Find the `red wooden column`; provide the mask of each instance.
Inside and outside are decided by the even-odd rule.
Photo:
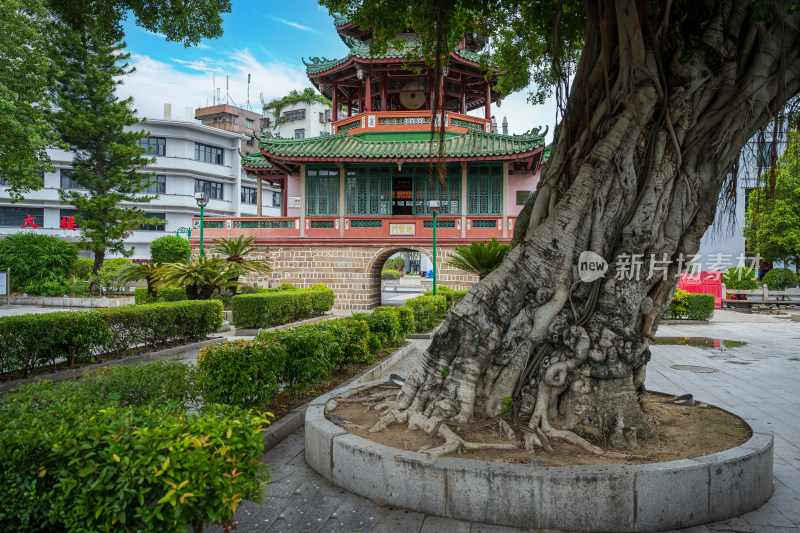
[[[284,178],[282,181],[280,190],[281,194],[281,217],[287,217],[287,209],[288,199],[286,195],[287,191],[287,184],[288,176],[284,176]]]
[[[491,101],[491,90],[490,83],[486,81],[485,86],[485,119],[490,120],[491,118],[491,107],[490,109]]]
[[[338,85],[333,83],[332,88],[332,121],[338,121]]]
[[[371,112],[371,101],[372,97],[371,86],[371,76],[369,73],[365,73],[365,100],[364,111]]]
[[[352,114],[353,102],[351,98],[348,98],[347,107],[347,116],[351,118]]]
[[[257,208],[256,217],[262,217],[262,178],[257,175],[256,178],[257,202]]]
[[[463,114],[467,114],[466,93],[466,81],[464,76],[462,76],[461,90],[460,101],[460,112]]]
[[[387,111],[387,78],[383,77],[380,81],[381,87],[380,85],[381,93],[380,91],[381,103],[381,111]]]

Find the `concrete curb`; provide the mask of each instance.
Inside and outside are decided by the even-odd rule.
[[[105,367],[119,366],[143,362],[167,359],[204,346],[229,341],[227,337],[220,337],[175,347],[151,352],[139,355],[122,358],[53,373],[35,375],[27,379],[19,379],[10,381],[0,382],[0,392],[6,392],[22,385],[32,383],[41,380],[49,380],[54,382],[81,377],[86,372],[92,372]]]
[[[707,320],[700,320],[678,319],[662,319],[660,322],[661,325],[708,325],[711,323]]]
[[[372,381],[416,349],[416,342],[408,342],[381,361],[366,369],[343,384],[339,388],[298,407],[275,423],[269,426],[264,435],[265,453],[271,449],[291,434],[305,425],[307,409],[313,406],[323,406],[330,399],[332,394],[341,394],[342,387],[353,388]]]
[[[325,418],[324,402],[355,388],[351,383],[314,401],[306,413],[305,428],[306,461],[317,472],[335,485],[377,503],[455,519],[512,527],[583,531],[612,531],[619,532],[658,531],[682,528],[730,518],[757,509],[771,497],[773,489],[773,436],[757,432],[741,446],[706,456],[669,462],[638,465],[620,465],[552,467],[449,458],[431,462],[427,455],[385,446],[351,434]]]

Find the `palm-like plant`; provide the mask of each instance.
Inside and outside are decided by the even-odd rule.
[[[158,266],[154,275],[154,284],[156,288],[165,286],[174,287],[186,287],[187,299],[192,300],[208,300],[214,291],[231,287],[235,289],[238,285],[237,279],[242,272],[239,267],[217,256],[207,257],[203,255],[195,256],[190,262],[165,263]]]
[[[270,264],[271,260],[267,258],[261,259],[254,259],[247,257],[257,249],[254,245],[256,238],[240,236],[236,239],[230,238],[222,238],[214,240],[215,244],[214,251],[220,254],[226,262],[238,268],[230,272],[236,276],[230,279],[238,282],[238,278],[242,273],[253,272],[266,275],[272,272]]]
[[[156,298],[156,293],[154,285],[154,279],[158,266],[152,262],[145,263],[135,263],[123,266],[119,271],[116,278],[122,283],[136,282],[144,280],[147,285],[148,296],[152,299]]]
[[[506,255],[510,250],[510,244],[502,244],[495,238],[488,242],[473,242],[468,246],[456,246],[454,254],[451,259],[447,264],[452,267],[476,274],[482,280],[500,265]]]

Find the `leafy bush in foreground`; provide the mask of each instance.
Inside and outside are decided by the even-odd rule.
[[[64,283],[71,273],[73,266],[77,260],[77,249],[74,244],[55,236],[29,232],[22,232],[9,235],[0,241],[0,270],[11,269],[10,281],[11,290],[36,295],[41,294],[43,284],[50,282]]]
[[[233,325],[238,328],[264,328],[283,324],[321,314],[333,308],[334,298],[334,292],[324,285],[318,284],[306,289],[280,289],[269,292],[262,292],[254,294],[245,294],[234,296],[231,304]]]
[[[446,297],[438,294],[435,296],[427,296],[423,295],[407,300],[404,305],[411,308],[414,314],[415,330],[418,333],[424,333],[432,330],[444,317],[447,308]]]

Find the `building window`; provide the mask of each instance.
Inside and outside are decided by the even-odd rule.
[[[518,190],[516,193],[516,205],[524,205],[530,196],[532,192],[533,191],[525,190]]]
[[[246,127],[250,129],[254,128],[254,124],[253,120],[249,119],[247,119],[246,122]]]
[[[139,145],[146,149],[145,155],[150,156],[165,156],[166,138],[156,137],[150,137],[146,138],[139,139]]]
[[[327,110],[323,112],[319,112],[319,122],[323,123],[327,122],[331,122],[331,110]]]
[[[305,109],[296,109],[298,110],[287,111],[282,114],[282,118],[286,121],[305,120]]]
[[[429,201],[437,199],[440,203],[440,209],[439,214],[448,215],[460,215],[460,200],[461,168],[457,165],[449,165],[447,180],[443,185],[437,176],[429,177],[429,170],[427,166],[415,168],[415,174],[413,182],[413,215],[430,215]]]
[[[0,175],[0,186],[9,186],[9,183],[7,177],[1,174]],[[44,171],[39,171],[38,174],[39,179],[42,180],[42,184],[43,184],[44,176]]]
[[[750,203],[750,196],[753,191],[757,190],[757,188],[745,188],[744,191],[744,204],[745,214],[748,211]]]
[[[221,148],[199,143],[195,143],[195,160],[221,165],[224,164],[223,149]]]
[[[280,207],[281,205],[281,193],[279,192],[273,192],[272,195],[272,206],[275,207]]]
[[[143,224],[138,227],[138,231],[157,231],[164,232],[166,227],[165,222],[161,224]],[[165,213],[145,213],[146,218],[156,218],[166,222]]]
[[[392,215],[392,179],[390,169],[386,167],[356,167],[347,169],[345,182],[346,194],[346,214],[351,215]]]
[[[257,204],[257,192],[256,188],[250,187],[241,187],[241,202],[245,204],[249,204],[253,205]]]
[[[22,227],[29,216],[33,217],[37,225],[42,226],[44,219],[43,212],[43,208],[13,207],[0,206],[0,226],[17,227]]]
[[[481,165],[479,166],[469,166],[468,171],[468,183],[467,214],[472,215],[502,215],[502,170],[500,165]]]
[[[195,179],[195,192],[205,192],[210,199],[224,200],[223,188],[223,184],[221,183],[198,179]]]
[[[76,218],[78,214],[77,210],[71,209],[60,209],[59,217],[59,221],[60,225],[65,222],[72,216],[72,222],[75,228],[79,228]]]
[[[153,182],[145,188],[143,192],[147,194],[164,194],[166,191],[166,175],[158,175],[153,178]]]
[[[306,214],[310,216],[321,215],[338,215],[338,196],[339,174],[338,168],[311,168],[307,170],[306,185]]]
[[[294,138],[297,139],[304,139],[305,137],[305,129],[295,129],[294,132]]]
[[[80,185],[71,177],[75,170],[73,169],[60,169],[60,187],[63,189],[84,189],[86,188]]]

